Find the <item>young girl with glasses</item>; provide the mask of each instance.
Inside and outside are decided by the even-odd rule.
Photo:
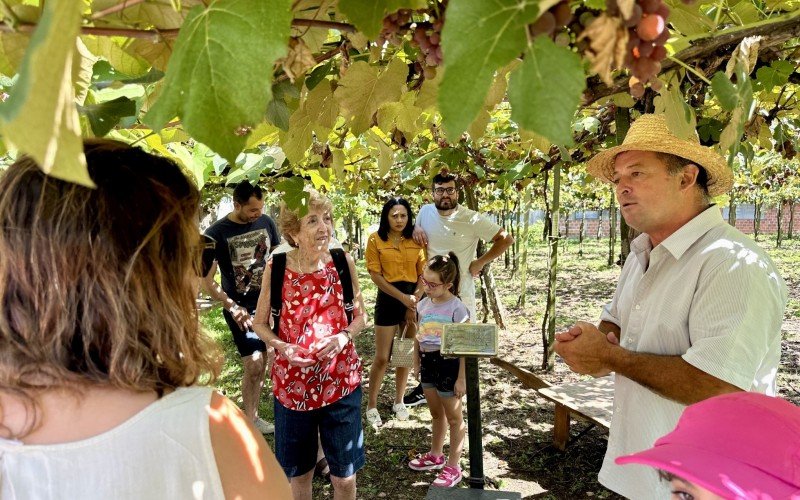
[[[419,323],[415,346],[415,376],[419,376],[432,418],[432,444],[429,452],[410,461],[409,468],[420,471],[443,469],[433,482],[433,486],[452,487],[461,482],[462,474],[459,464],[465,437],[465,426],[462,413],[462,398],[466,390],[464,358],[443,358],[440,352],[443,324],[469,322],[469,312],[458,296],[460,277],[458,259],[452,251],[447,256],[439,255],[429,260],[421,278],[427,297],[420,301],[417,307]],[[450,446],[447,460],[442,452],[448,423],[450,432]]]

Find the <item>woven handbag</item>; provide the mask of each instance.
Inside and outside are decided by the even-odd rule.
[[[393,337],[390,356],[390,366],[397,368],[409,368],[413,367],[414,346],[414,339],[410,338],[405,338],[406,327],[398,337]]]

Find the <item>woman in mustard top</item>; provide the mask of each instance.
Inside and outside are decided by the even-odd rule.
[[[388,200],[383,207],[378,231],[369,236],[366,253],[367,268],[373,281],[379,289],[375,307],[375,329],[376,351],[369,375],[369,394],[366,416],[368,423],[376,427],[383,423],[376,407],[378,395],[387,366],[393,338],[398,330],[405,331],[405,338],[414,338],[416,331],[416,303],[424,291],[419,279],[426,261],[424,248],[413,240],[412,235],[414,225],[412,208],[405,199],[396,197]],[[407,420],[408,414],[403,399],[409,368],[397,368],[395,401],[392,409],[398,420]]]

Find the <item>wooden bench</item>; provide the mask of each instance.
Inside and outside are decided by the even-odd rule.
[[[542,397],[555,403],[554,433],[553,438],[554,446],[560,450],[565,450],[569,437],[570,420],[572,416],[592,422],[608,430],[610,425],[613,408],[614,385],[613,375],[582,382],[552,386],[536,389]]]

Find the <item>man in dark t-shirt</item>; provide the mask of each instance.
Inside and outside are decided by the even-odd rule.
[[[212,224],[204,234],[215,241],[215,262],[203,280],[204,288],[212,298],[222,302],[224,317],[230,329],[238,351],[243,360],[244,370],[241,390],[245,416],[252,419],[257,429],[263,433],[273,432],[275,427],[257,416],[257,412],[270,354],[265,344],[252,330],[252,320],[260,292],[264,269],[271,247],[279,244],[280,238],[274,221],[262,213],[264,205],[262,190],[257,186],[252,186],[248,181],[241,181],[233,191],[234,211]],[[218,267],[221,275],[221,286],[213,280]]]

